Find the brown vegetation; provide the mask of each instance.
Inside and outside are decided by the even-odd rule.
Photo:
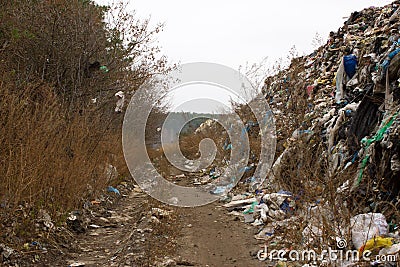
[[[22,211],[26,222],[36,219],[39,209],[47,210],[54,220],[63,218],[66,211],[79,207],[85,199],[91,199],[108,184],[116,182],[119,178],[110,174],[110,165],[114,165],[121,174],[125,169],[121,146],[121,126],[123,115],[114,112],[115,99],[114,94],[121,89],[127,96],[155,74],[167,71],[166,58],[158,56],[159,49],[151,44],[155,36],[162,28],[162,24],[150,30],[148,20],[141,21],[125,11],[123,2],[110,7],[99,6],[90,0],[50,0],[24,1],[1,1],[0,6],[0,141],[0,215],[4,226],[15,226],[13,216]]]

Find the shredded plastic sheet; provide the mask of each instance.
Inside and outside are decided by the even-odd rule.
[[[372,139],[363,139],[362,142],[366,145],[365,149],[367,149],[373,142],[380,141],[384,138],[382,137],[389,127],[390,128],[396,118],[398,114],[398,112],[397,112],[392,115],[392,116],[381,129],[379,129]],[[357,185],[357,187],[360,183],[362,179],[364,170],[368,162],[370,155],[367,154],[364,158],[362,162],[360,171],[358,176]]]
[[[256,201],[252,203],[249,209],[243,212],[243,214],[247,214],[255,212],[254,211],[255,206],[258,205],[258,202]]]

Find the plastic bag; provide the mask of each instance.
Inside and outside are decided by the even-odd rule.
[[[368,240],[373,239],[371,238],[384,235],[388,233],[388,225],[384,215],[380,213],[370,213],[366,214],[361,214],[357,215],[350,219],[351,226],[352,242],[358,251],[362,246],[366,244]]]
[[[379,237],[375,237],[367,241],[365,245],[361,246],[359,250],[360,250],[361,253],[367,250],[371,251],[383,248],[390,248],[393,244],[393,238],[386,238],[378,236]]]
[[[352,55],[348,55],[344,56],[343,60],[345,71],[349,78],[351,79],[356,73],[357,62],[357,58],[355,55],[351,54]]]

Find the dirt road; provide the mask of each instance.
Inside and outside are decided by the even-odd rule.
[[[183,212],[181,216],[183,224],[182,235],[179,242],[179,246],[178,255],[192,263],[196,266],[262,266],[260,262],[252,256],[258,251],[258,241],[253,238],[254,228],[247,226],[237,217],[227,214],[226,210],[218,205],[218,203],[214,203],[206,206],[187,209]]]
[[[241,222],[241,218],[233,216],[217,203],[195,208],[172,208],[155,201],[143,193],[132,191],[112,205],[108,207],[99,208],[93,211],[85,233],[72,235],[71,244],[62,249],[63,253],[57,257],[47,257],[45,265],[52,266],[163,266],[263,266],[254,256],[260,247],[254,237],[254,227],[248,226]]]

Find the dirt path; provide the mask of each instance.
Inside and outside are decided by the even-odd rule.
[[[101,209],[97,212],[93,212],[93,216],[88,227],[88,231],[84,234],[78,235],[74,243],[77,252],[69,254],[66,260],[68,264],[74,264],[79,267],[79,263],[85,264],[81,266],[143,266],[148,265],[149,253],[149,244],[152,242],[154,229],[160,223],[158,219],[153,219],[149,216],[145,216],[147,210],[151,211],[148,207],[148,198],[145,194],[132,191],[127,197],[120,200],[117,204],[110,208]]]
[[[234,216],[227,214],[227,210],[219,206],[217,202],[209,205],[201,207],[187,209],[181,214],[184,225],[182,232],[183,235],[179,241],[180,246],[178,252],[179,256],[194,264],[194,266],[235,266],[239,267],[252,266],[261,266],[261,262],[250,255],[254,255],[258,250],[258,241],[254,239],[254,227],[250,227],[246,225]]]
[[[129,192],[115,204],[109,207],[100,207],[96,210],[90,211],[91,215],[87,220],[87,231],[82,234],[75,234],[72,242],[64,252],[61,258],[47,260],[48,266],[120,266],[219,266],[263,266],[254,256],[260,247],[258,241],[253,238],[255,228],[241,222],[242,218],[233,216],[217,203],[195,208],[173,208],[157,202],[138,190]]]

